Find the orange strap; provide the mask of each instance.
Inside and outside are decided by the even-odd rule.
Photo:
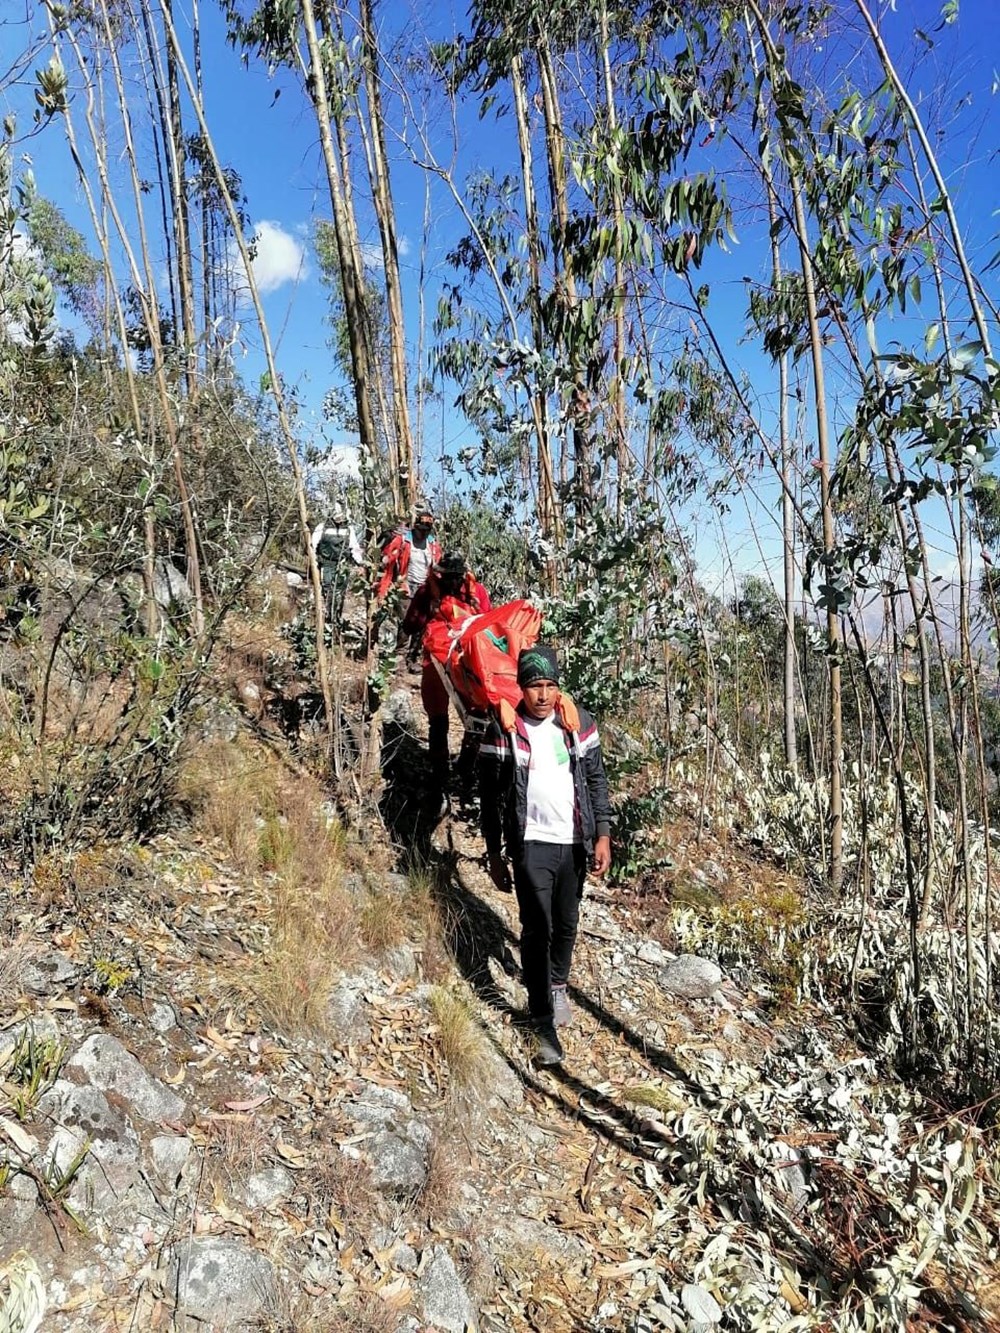
[[[567,728],[573,732],[578,732],[580,728],[580,719],[577,706],[570,696],[564,692],[560,692],[558,703],[562,718]]]
[[[501,699],[499,703],[498,709],[500,724],[504,731],[509,732],[516,729],[516,712],[514,706],[506,699]]]

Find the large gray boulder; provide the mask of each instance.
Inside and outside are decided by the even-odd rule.
[[[424,1318],[430,1325],[444,1333],[465,1333],[468,1329],[478,1329],[477,1312],[447,1250],[440,1246],[435,1246],[419,1277],[419,1289]]]
[[[659,974],[660,987],[671,994],[688,999],[708,998],[719,988],[723,978],[722,970],[713,961],[694,955],[684,954],[669,962]]]
[[[141,1180],[139,1170],[140,1146],[138,1136],[126,1117],[111,1105],[103,1092],[93,1086],[81,1086],[59,1078],[39,1101],[39,1112],[56,1124],[45,1154],[44,1173],[56,1195],[64,1196],[73,1209],[91,1218],[99,1217],[113,1227],[127,1213],[149,1215],[156,1208],[150,1192]]]
[[[274,1266],[265,1256],[234,1237],[194,1237],[179,1243],[169,1268],[169,1291],[176,1297],[178,1314],[201,1321],[218,1333],[240,1327],[252,1321],[261,1320],[273,1311],[276,1302],[277,1284]]]
[[[65,1072],[82,1075],[94,1087],[117,1094],[145,1121],[176,1120],[184,1114],[185,1104],[182,1099],[148,1073],[134,1056],[116,1038],[100,1033],[87,1039],[67,1064]]]

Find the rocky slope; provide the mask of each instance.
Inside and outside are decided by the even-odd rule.
[[[962,1136],[915,1121],[908,1093],[878,1084],[875,1066],[807,1014],[777,1025],[768,988],[734,984],[709,959],[675,955],[627,891],[588,890],[571,993],[576,1015],[562,1069],[536,1069],[522,1030],[514,900],[496,893],[480,866],[476,830],[456,813],[425,829],[423,885],[387,868],[384,850],[347,849],[344,891],[374,898],[405,924],[429,882],[445,954],[424,931],[386,930],[384,947],[357,957],[321,1003],[322,1021],[310,1034],[290,1033],[266,1018],[242,981],[270,948],[272,880],[238,875],[218,844],[182,827],[148,847],[121,850],[50,884],[9,880],[2,893],[7,948],[1,970],[0,1255],[9,1329],[392,1330],[674,1330],[899,1327],[896,1275],[922,1273],[906,1327],[989,1327],[988,1270],[956,1248],[942,1265],[926,1236],[943,1209],[942,1191],[898,1214],[889,1184],[912,1163],[917,1136],[935,1133],[958,1166]],[[745,866],[705,839],[677,849],[688,874],[738,895]],[[398,739],[420,742],[405,691],[389,710]],[[396,806],[415,796],[412,782],[397,780]]]

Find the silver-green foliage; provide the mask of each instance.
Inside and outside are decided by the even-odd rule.
[[[989,1004],[970,1006],[969,996],[986,995],[988,977],[997,967],[998,951],[987,929],[986,845],[981,830],[973,829],[965,852],[972,889],[969,932],[955,929],[958,904],[954,897],[961,859],[960,831],[952,814],[936,811],[932,854],[938,887],[937,908],[921,931],[908,932],[906,925],[912,908],[907,893],[906,852],[896,780],[887,768],[860,769],[855,763],[844,776],[844,850],[847,888],[842,899],[832,902],[823,894],[792,920],[782,916],[767,924],[771,949],[785,956],[792,942],[799,962],[797,978],[800,998],[822,1002],[847,997],[857,1002],[867,1037],[888,1061],[919,1067],[948,1084],[965,1084],[974,1075],[995,1087],[1000,1076],[995,1053],[1000,1041],[1000,1017]],[[828,785],[782,769],[764,752],[755,773],[737,768],[717,813],[767,849],[776,859],[819,870],[829,817]],[[684,947],[711,952],[729,969],[754,969],[761,942],[759,929],[742,929],[731,913],[706,914],[682,907],[675,914],[675,928]],[[921,795],[915,776],[903,775],[906,800],[917,809]]]

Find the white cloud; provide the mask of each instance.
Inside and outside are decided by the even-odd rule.
[[[265,220],[255,224],[251,264],[254,279],[261,295],[266,295],[279,289],[287,283],[300,281],[308,275],[306,248],[294,235],[275,222]],[[243,274],[242,261],[236,246],[232,244],[230,254],[233,285],[240,296],[247,298],[249,294]]]
[[[356,446],[348,444],[339,444],[331,447],[327,458],[321,466],[322,470],[333,476],[351,480],[356,480],[360,478],[360,464],[359,451]]]

